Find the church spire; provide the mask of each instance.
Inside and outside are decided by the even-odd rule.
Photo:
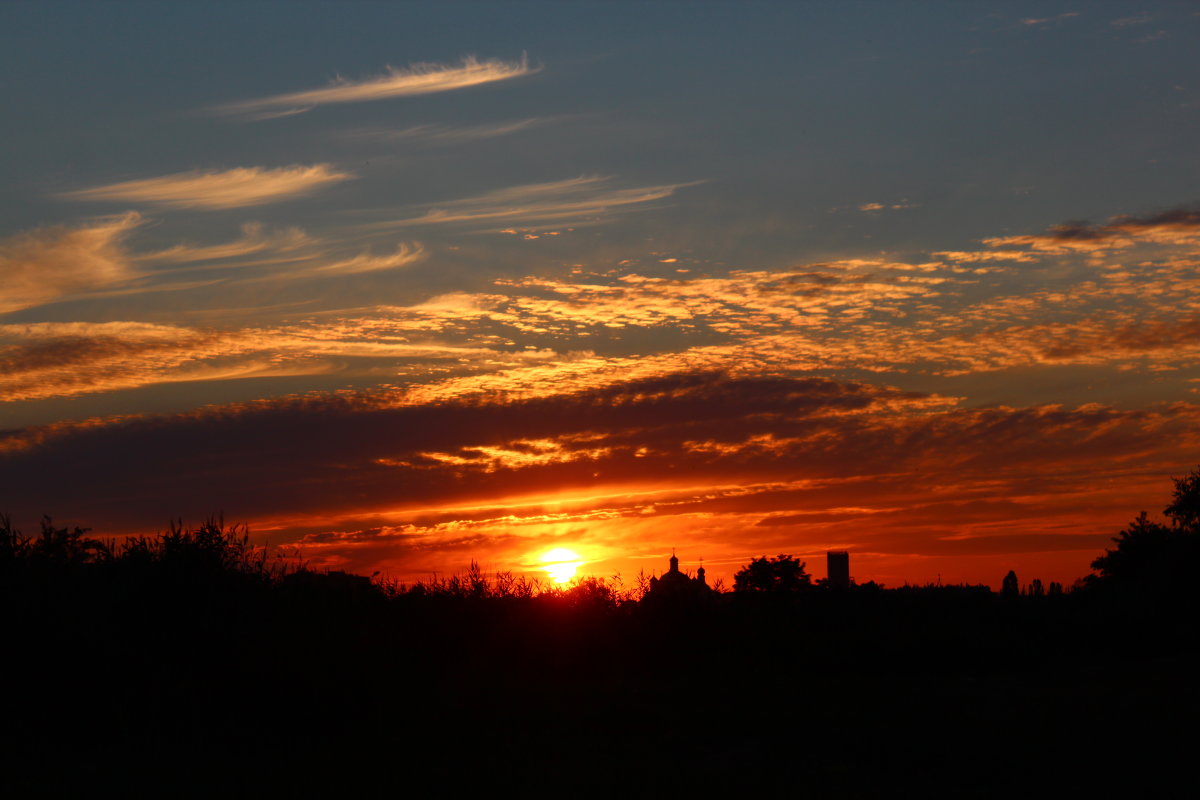
[[[675,547],[672,550],[672,555],[669,561],[669,571],[673,573],[679,572],[678,565],[679,565],[679,561],[675,553]]]

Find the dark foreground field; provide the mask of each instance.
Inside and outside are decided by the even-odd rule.
[[[700,601],[634,602],[593,581],[566,592],[530,596],[528,588],[478,579],[391,592],[355,576],[301,572],[274,574],[228,536],[210,552],[192,542],[131,555],[5,561],[1,784],[11,795],[92,794],[109,785],[139,794],[235,796],[279,792],[306,795],[520,794],[527,796],[666,793],[853,797],[1159,794],[1175,781],[1185,797],[1196,788],[1198,630],[1189,593],[1081,590],[1056,596],[1003,597],[976,586],[727,594]]]

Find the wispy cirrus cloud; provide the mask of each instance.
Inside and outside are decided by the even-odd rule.
[[[166,249],[137,255],[136,260],[158,267],[168,266],[168,275],[175,276],[189,271],[238,270],[249,275],[222,279],[222,283],[279,280],[293,280],[312,277],[360,274],[404,267],[422,260],[428,254],[419,242],[397,244],[392,252],[380,254],[365,251],[353,256],[341,255],[326,242],[296,227],[269,229],[257,222],[243,223],[241,236],[225,243],[204,246],[178,245]],[[175,268],[183,263],[193,266]]]
[[[1035,27],[1044,27],[1068,19],[1081,16],[1080,12],[1065,12],[1050,17],[1036,18],[1030,17],[1021,19],[1020,23],[1026,26]]]
[[[452,145],[511,135],[550,123],[559,118],[552,117],[541,117],[468,126],[454,126],[438,124],[427,124],[398,129],[366,129],[350,131],[343,134],[344,138],[386,142],[425,143],[439,145]]]
[[[362,274],[406,267],[425,258],[428,254],[419,242],[399,242],[391,252],[378,254],[366,250],[350,257],[340,252],[335,244],[319,239],[296,227],[269,229],[257,222],[243,223],[241,236],[229,242],[207,246],[177,245],[166,249],[137,255],[136,260],[161,269],[155,275],[160,278],[176,278],[183,274],[197,271],[210,272],[236,270],[239,274],[214,279],[225,285],[272,282],[277,281],[289,282],[303,279]]]
[[[50,226],[0,239],[0,314],[53,301],[62,297],[119,283],[135,276],[130,257],[124,246],[126,236],[143,221],[139,214],[132,213],[108,218],[80,227]]]
[[[177,264],[219,261],[265,252],[289,252],[316,244],[315,240],[300,228],[293,227],[271,230],[257,222],[248,222],[241,225],[241,236],[234,240],[214,245],[197,245],[179,244],[163,250],[138,254],[136,260],[158,264]]]
[[[615,186],[612,177],[596,176],[582,176],[566,180],[509,187],[474,196],[436,204],[422,215],[370,224],[374,228],[384,228],[426,225],[461,224],[472,225],[513,224],[534,225],[542,223],[586,220],[639,206],[645,208],[651,202],[668,198],[678,189],[696,182],[625,188]]]
[[[428,254],[420,242],[397,242],[390,251],[376,252],[364,248],[353,254],[347,242],[314,237],[298,227],[271,228],[255,221],[242,224],[240,237],[215,244],[179,244],[163,249],[139,252],[127,243],[129,233],[146,221],[140,214],[132,213],[76,227],[51,226],[0,239],[0,314],[66,299],[108,299],[163,292],[205,291],[254,284],[284,284],[399,269],[422,261]]]
[[[355,178],[354,174],[337,170],[329,164],[295,165],[277,168],[245,167],[221,171],[192,171],[145,179],[127,181],[59,194],[63,198],[86,201],[114,201],[141,202],[175,208],[224,209],[251,206],[308,196],[325,187]]]
[[[399,243],[392,253],[380,255],[369,253],[361,253],[356,256],[310,267],[298,273],[293,273],[293,277],[329,275],[349,275],[395,269],[411,265],[425,258],[426,252],[420,243]]]
[[[264,119],[303,113],[319,105],[364,102],[449,91],[516,78],[537,71],[524,56],[519,61],[482,60],[467,56],[457,65],[422,63],[412,65],[405,69],[389,67],[384,74],[356,80],[339,79],[325,87],[275,95],[216,106],[212,111],[219,114],[241,116],[252,119]]]
[[[1152,21],[1153,17],[1144,14],[1144,15],[1125,17],[1112,20],[1109,24],[1115,28],[1124,28],[1132,26],[1142,25]]]

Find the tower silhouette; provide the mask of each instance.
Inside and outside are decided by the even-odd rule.
[[[850,587],[849,556],[848,551],[827,551],[827,580],[829,588],[838,589],[845,589]]]

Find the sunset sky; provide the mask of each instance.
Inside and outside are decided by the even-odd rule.
[[[673,547],[684,565],[725,579],[754,556],[795,553],[821,578],[827,548],[847,549],[858,581],[999,583],[1006,571],[1070,583],[1138,511],[1162,512],[1171,481],[1200,463],[1200,11],[1195,2],[1091,2],[1081,3],[4,3],[0,9],[0,508],[30,532],[44,513],[102,536],[152,532],[221,512],[272,545],[296,546],[311,564],[411,580],[481,566],[545,576],[543,554],[561,547],[581,556],[580,575],[661,573]]]

